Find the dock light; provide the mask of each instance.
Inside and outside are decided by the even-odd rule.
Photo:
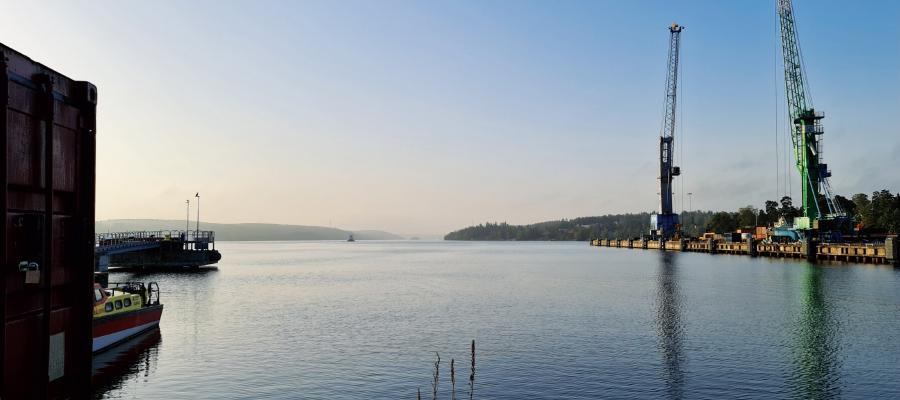
[[[188,198],[186,201],[186,229],[185,234],[186,236],[189,232],[189,225],[190,205],[190,201]]]
[[[196,235],[199,236],[199,231],[200,211],[200,198],[199,193],[198,191],[195,195],[195,196],[197,200],[197,212],[196,231]]]

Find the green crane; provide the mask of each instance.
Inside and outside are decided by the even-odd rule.
[[[799,45],[791,0],[776,0],[780,27],[788,112],[791,123],[791,135],[796,165],[801,177],[802,211],[804,217],[794,223],[797,229],[809,229],[814,221],[842,217],[844,213],[833,199],[828,178],[832,175],[826,164],[822,162],[822,137],[824,130],[821,121],[825,115],[814,110],[808,88],[805,81],[805,73]]]

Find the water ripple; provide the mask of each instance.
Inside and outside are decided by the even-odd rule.
[[[335,399],[414,399],[417,387],[429,398],[434,352],[441,353],[440,398],[450,399],[449,360],[456,359],[458,370],[457,394],[465,394],[470,340],[478,341],[477,399],[715,399],[900,398],[900,345],[900,270],[859,266],[811,266],[804,262],[590,247],[580,243],[359,242],[352,244],[341,242],[288,242],[218,243],[225,257],[218,270],[197,274],[118,274],[110,279],[159,280],[166,308],[159,332],[97,362],[96,398]]]

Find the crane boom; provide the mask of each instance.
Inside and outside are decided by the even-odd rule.
[[[676,114],[680,34],[684,27],[674,23],[669,27],[670,35],[668,54],[668,65],[666,83],[666,91],[665,112],[662,129],[660,134],[659,151],[660,166],[659,177],[660,202],[659,213],[651,217],[651,224],[663,238],[670,238],[676,234],[678,223],[678,215],[673,212],[673,200],[672,185],[674,177],[680,175],[680,168],[674,165],[674,139],[676,123]]]
[[[821,121],[824,115],[815,111],[812,106],[808,89],[805,80],[804,71],[791,0],[776,0],[780,27],[788,113],[791,126],[791,135],[796,166],[801,176],[802,212],[807,221],[799,228],[809,228],[809,224],[818,219],[842,215],[842,211],[833,200],[828,179],[831,174],[821,157],[821,138],[824,131]]]

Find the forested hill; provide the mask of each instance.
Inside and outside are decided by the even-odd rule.
[[[594,238],[635,238],[649,232],[650,218],[649,213],[637,213],[575,218],[570,220],[549,221],[527,225],[510,225],[506,223],[488,223],[466,228],[446,234],[445,240],[588,240]],[[740,228],[751,228],[755,226],[771,226],[782,218],[790,225],[795,217],[801,215],[800,209],[794,206],[790,197],[786,196],[777,201],[767,200],[763,208],[749,206],[743,207],[734,212],[691,211],[681,213],[680,218],[683,231],[689,236],[697,237],[703,232],[732,232]],[[887,190],[874,191],[871,196],[861,193],[853,195],[849,198],[838,195],[833,199],[840,207],[861,229],[858,233],[875,234],[900,234],[900,193],[895,194]]]
[[[650,213],[638,213],[585,217],[565,220],[549,221],[526,225],[512,225],[505,223],[488,223],[469,227],[447,234],[444,240],[507,240],[530,241],[553,240],[588,240],[592,238],[623,238],[636,237],[648,233],[650,222]],[[684,212],[681,217],[686,230],[698,231],[704,228],[714,213],[708,211]]]

